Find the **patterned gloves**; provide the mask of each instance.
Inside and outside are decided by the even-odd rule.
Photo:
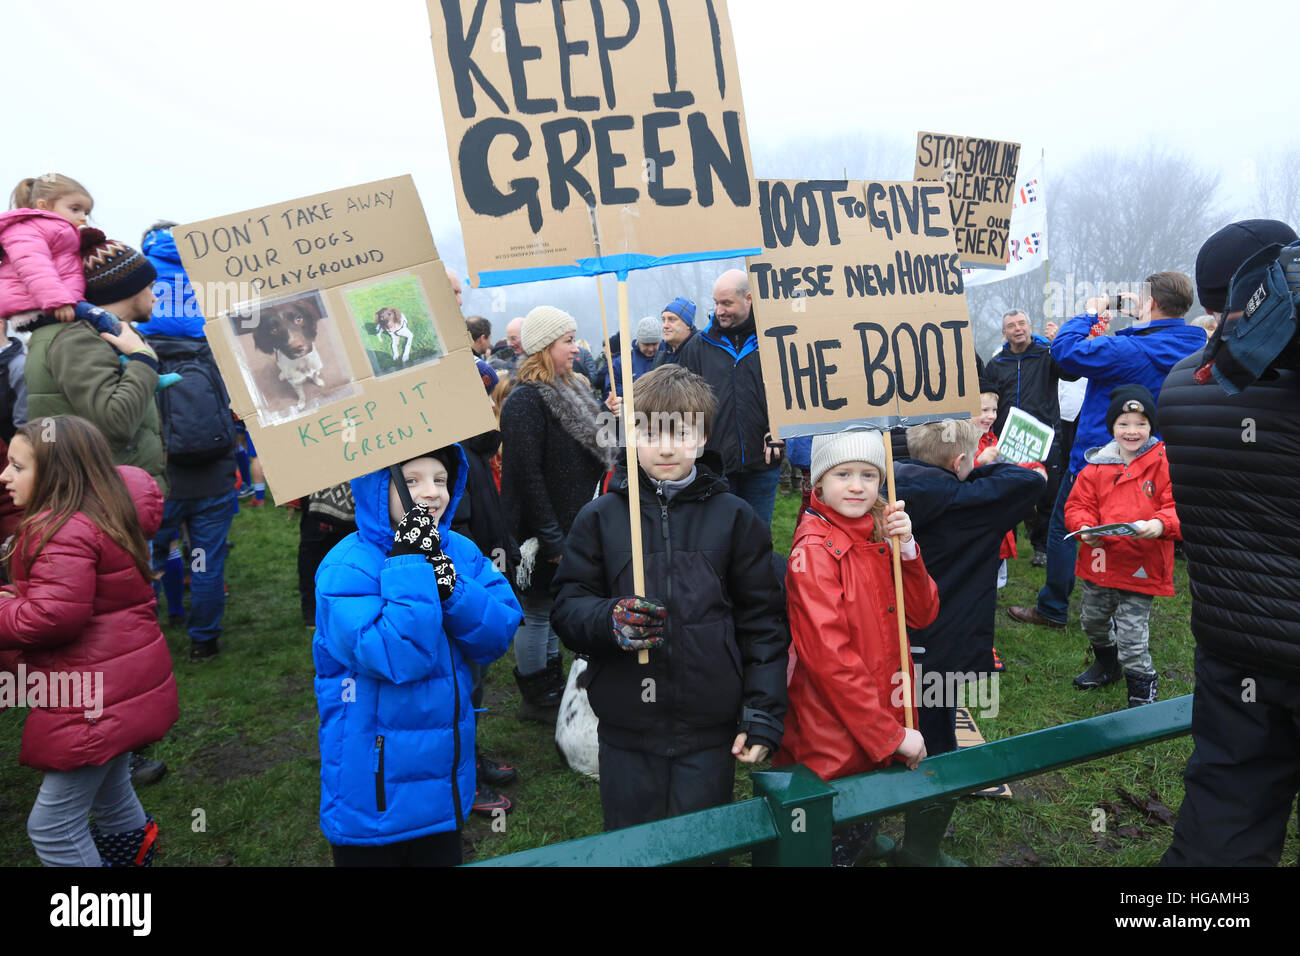
[[[664,625],[667,610],[665,606],[654,600],[635,596],[621,598],[611,611],[612,632],[620,648],[631,651],[656,648],[664,643]]]
[[[456,582],[456,572],[452,561],[441,549],[440,536],[436,523],[423,505],[416,505],[404,515],[395,530],[389,556],[416,554],[423,555],[434,568],[440,599],[445,601],[451,596]]]

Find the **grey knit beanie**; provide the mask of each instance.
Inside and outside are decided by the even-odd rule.
[[[640,344],[659,344],[662,340],[662,319],[658,317],[648,316],[639,321],[636,330],[635,341]]]
[[[839,433],[814,436],[811,452],[811,475],[813,486],[817,485],[825,473],[840,464],[852,461],[863,461],[878,468],[883,479],[886,469],[885,449],[879,430],[856,427]]]

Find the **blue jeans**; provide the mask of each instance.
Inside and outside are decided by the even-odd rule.
[[[187,629],[192,641],[202,642],[216,639],[221,631],[220,625],[225,605],[224,582],[224,563],[227,546],[227,538],[235,509],[235,495],[233,491],[222,495],[188,500],[166,499],[162,523],[152,542],[152,563],[155,571],[161,570],[166,561],[171,542],[177,537],[182,522],[188,527],[190,552],[184,557],[189,567],[191,600]],[[171,614],[180,611],[169,607]]]
[[[747,502],[761,521],[770,528],[780,474],[779,466],[761,471],[727,473],[725,476],[731,492]]]
[[[1077,555],[1077,538],[1064,539],[1067,532],[1064,521],[1064,509],[1077,476],[1069,472],[1068,466],[1063,467],[1060,484],[1050,520],[1046,545],[1047,558],[1045,586],[1040,590],[1037,602],[1037,610],[1045,617],[1058,623],[1068,623],[1070,596],[1075,582],[1074,571]]]

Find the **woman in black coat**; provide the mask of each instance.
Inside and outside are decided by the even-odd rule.
[[[551,306],[538,306],[526,315],[521,336],[525,357],[517,372],[517,384],[502,409],[502,500],[507,528],[521,545],[521,568],[515,579],[525,616],[515,639],[516,678],[524,703],[517,716],[546,723],[555,721],[564,684],[557,636],[550,625],[551,597],[550,584],[564,547],[564,540],[579,510],[597,494],[602,477],[613,464],[618,441],[610,417],[592,396],[589,383],[574,374],[576,322],[571,316]]]

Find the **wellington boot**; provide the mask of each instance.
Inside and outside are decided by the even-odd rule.
[[[956,806],[956,801],[942,801],[906,811],[903,843],[897,847],[889,862],[895,866],[918,867],[963,867],[967,865],[942,852],[940,846]]]
[[[1116,682],[1125,675],[1118,661],[1118,647],[1114,643],[1106,646],[1093,646],[1094,660],[1087,670],[1073,678],[1074,685],[1077,689],[1084,690],[1096,689]]]
[[[554,680],[549,668],[529,675],[522,675],[516,667],[513,673],[523,701],[516,713],[516,719],[554,725],[557,719],[563,687],[562,683],[558,689],[554,686]]]

